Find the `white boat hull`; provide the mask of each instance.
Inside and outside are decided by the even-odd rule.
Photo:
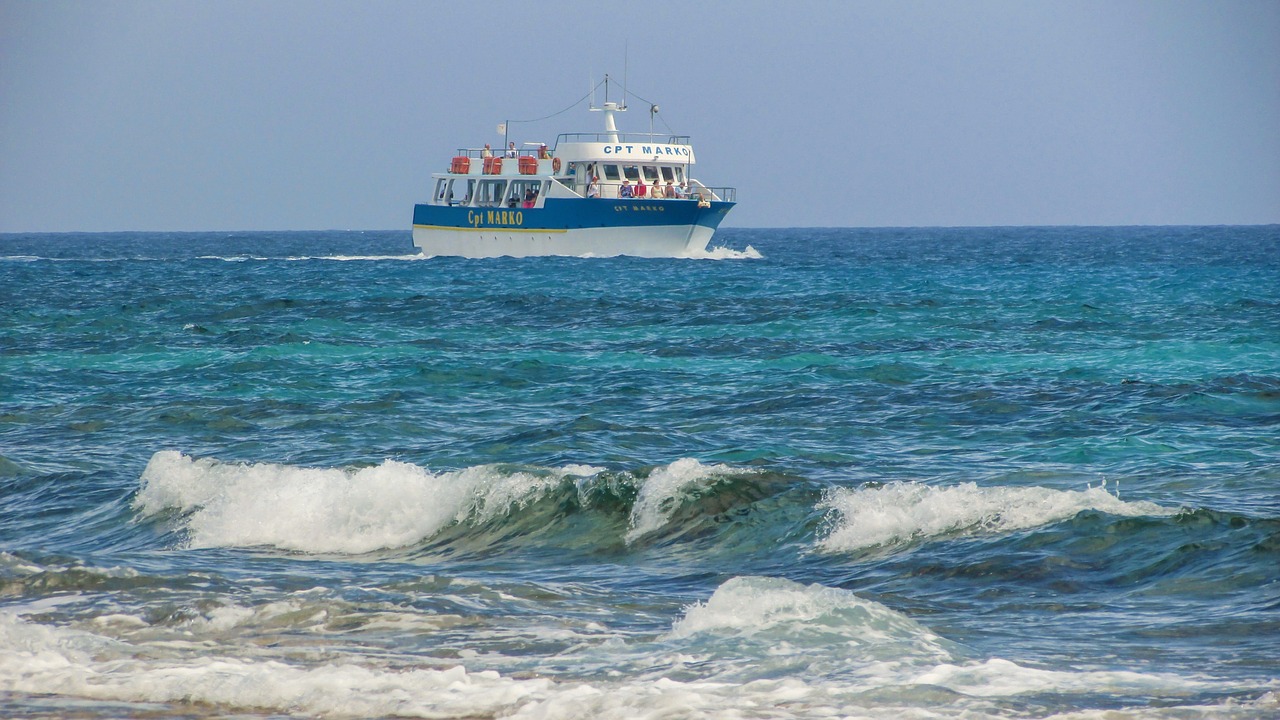
[[[504,231],[500,229],[446,229],[438,227],[414,226],[413,242],[426,256],[459,256],[472,258],[550,256],[603,257],[623,255],[645,257],[688,257],[703,254],[715,230],[701,225],[688,226],[665,226],[588,228],[553,231]]]

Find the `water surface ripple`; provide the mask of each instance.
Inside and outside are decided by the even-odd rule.
[[[1280,227],[722,230],[723,249],[704,259],[566,258],[472,260],[416,256],[405,232],[0,234],[0,715],[8,717],[681,717],[1261,718],[1280,714]]]

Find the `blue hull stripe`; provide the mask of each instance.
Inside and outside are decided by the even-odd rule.
[[[685,200],[618,200],[569,198],[565,199],[546,199],[544,208],[471,208],[416,204],[414,210],[413,225],[477,230],[496,229],[558,231],[590,228],[677,226],[701,225],[715,230],[735,202],[712,202],[711,208],[699,208],[697,202]]]

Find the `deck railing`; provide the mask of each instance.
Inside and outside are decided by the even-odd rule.
[[[455,156],[473,158],[484,158],[484,148],[458,148]],[[528,149],[518,149],[516,152],[516,157],[530,157],[539,158],[541,151],[538,147]],[[507,158],[512,156],[507,153],[511,151],[498,147],[500,148],[490,148],[490,156]]]
[[[597,133],[562,133],[557,137],[556,146],[562,143],[627,143],[636,144],[641,143],[679,145],[690,145],[690,136],[673,135],[656,133],[616,133],[601,132]]]
[[[661,200],[668,201],[695,200],[736,202],[736,187],[711,187],[698,184],[688,186],[685,197],[656,197],[649,193],[654,186],[646,186],[646,196],[634,198],[636,200]],[[621,183],[613,182],[599,183],[601,197],[612,199],[619,198]]]

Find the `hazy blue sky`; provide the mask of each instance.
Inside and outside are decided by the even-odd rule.
[[[0,231],[409,228],[413,203],[426,197],[430,173],[443,168],[455,148],[499,141],[498,121],[543,116],[571,104],[606,70],[620,79],[627,56],[629,89],[660,105],[667,126],[694,139],[700,180],[739,188],[739,205],[728,218],[733,226],[855,226],[1280,223],[1280,1],[1268,1],[764,2],[479,2],[36,2],[0,0]],[[601,116],[580,109],[543,123],[514,126],[514,140],[552,141],[558,132],[597,130]],[[648,108],[634,100],[621,129],[648,131]]]

